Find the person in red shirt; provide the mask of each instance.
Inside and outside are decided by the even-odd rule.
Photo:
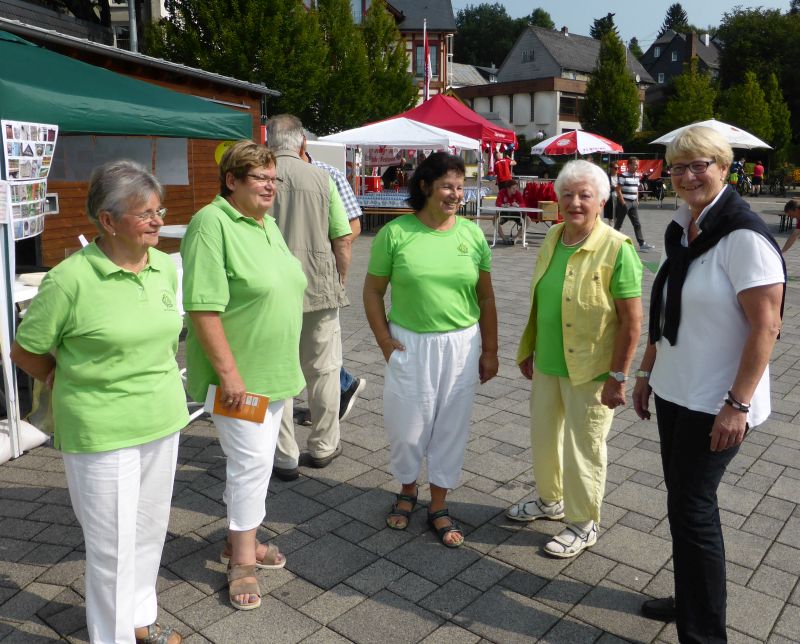
[[[497,186],[501,189],[506,188],[512,179],[512,172],[511,168],[517,163],[513,159],[509,158],[502,152],[498,152],[498,158],[494,166],[494,170],[496,177]]]
[[[754,166],[752,184],[753,182],[753,190],[752,195],[757,196],[761,194],[765,169],[760,160],[758,160]]]
[[[507,186],[501,189],[498,193],[495,203],[497,207],[525,207],[522,193],[519,189],[519,183],[512,179],[507,182]],[[507,237],[503,230],[503,224],[509,221],[513,222],[517,221],[516,218],[508,217],[501,217],[498,226],[498,232],[501,238],[501,243],[507,245],[513,245],[516,239],[521,233],[521,225],[519,228],[515,237]]]

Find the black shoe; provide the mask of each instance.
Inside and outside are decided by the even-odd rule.
[[[303,407],[295,407],[293,410],[293,415],[294,423],[298,425],[307,426],[311,426],[312,422],[311,423],[310,409]]]
[[[359,395],[366,386],[367,382],[365,378],[358,378],[350,387],[341,394],[340,402],[339,419],[341,421],[345,420],[354,406]]]
[[[321,469],[326,467],[336,458],[342,453],[342,446],[340,441],[333,453],[325,457],[320,458],[310,457],[310,465],[315,468]]]
[[[295,480],[299,478],[299,470],[297,467],[293,468],[282,468],[275,466],[273,466],[272,474],[281,480],[286,482]]]
[[[640,611],[643,616],[650,619],[667,622],[674,621],[676,617],[676,610],[674,597],[669,597],[649,600],[642,603]]]

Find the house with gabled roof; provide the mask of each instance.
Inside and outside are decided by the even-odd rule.
[[[529,25],[518,38],[499,70],[496,83],[454,88],[453,92],[480,113],[496,112],[520,135],[533,139],[555,135],[567,130],[581,129],[580,116],[588,79],[597,65],[601,41],[589,37],[571,34],[565,26],[559,32]],[[641,106],[644,101],[645,89],[654,82],[649,73],[631,54],[626,65],[639,90]]]

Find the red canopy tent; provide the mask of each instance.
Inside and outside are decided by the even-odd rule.
[[[445,129],[489,144],[494,148],[495,144],[516,144],[517,140],[515,133],[511,130],[497,126],[465,105],[455,98],[438,93],[420,105],[391,118],[403,117]]]

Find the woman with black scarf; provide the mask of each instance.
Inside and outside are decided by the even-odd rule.
[[[666,620],[676,619],[680,642],[726,642],[726,576],[724,547],[717,500],[717,488],[729,462],[734,458],[748,430],[764,421],[770,413],[769,359],[780,329],[786,272],[779,248],[763,221],[725,181],[734,155],[727,141],[714,130],[700,126],[686,129],[669,144],[666,155],[677,194],[685,201],[665,232],[666,259],[656,276],[651,297],[648,343],[637,377],[633,398],[637,415],[649,419],[649,392],[654,392],[673,546],[675,598],[649,600],[641,607],[644,616]]]

